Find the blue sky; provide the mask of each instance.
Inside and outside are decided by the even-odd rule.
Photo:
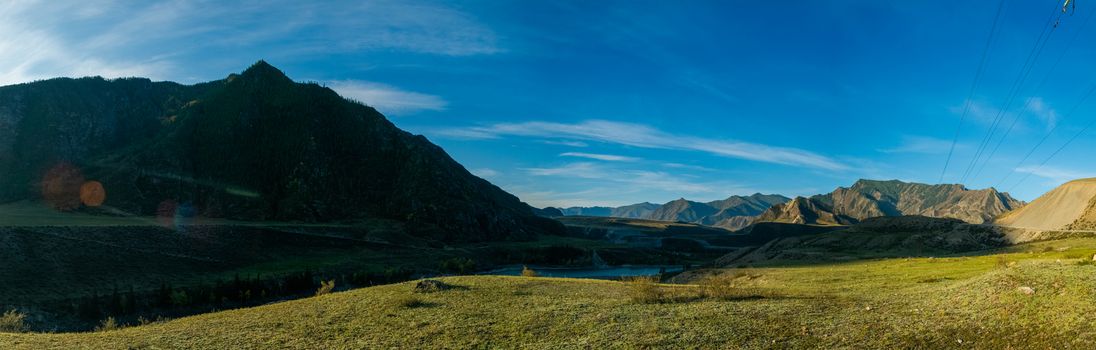
[[[427,136],[472,171],[536,206],[615,205],[686,198],[704,201],[757,192],[805,195],[826,192],[864,177],[938,183],[958,126],[963,122],[944,182],[979,188],[994,186],[1028,201],[1068,179],[1096,176],[1091,150],[1096,149],[1096,131],[1080,133],[1096,116],[1096,98],[1083,99],[1095,81],[1096,24],[1086,21],[1096,8],[1083,2],[1052,27],[1046,25],[1062,1],[1005,0],[980,81],[970,93],[998,9],[997,1],[842,1],[789,2],[727,1],[486,1],[464,2],[370,1],[308,3],[293,1],[18,1],[0,3],[0,85],[58,76],[139,76],[190,83],[219,79],[264,58],[298,81],[319,81],[347,96],[374,106],[403,129]],[[1076,134],[1080,136],[1043,165],[1044,160]],[[1049,33],[1041,50],[1033,50],[1043,32]],[[986,145],[978,162],[972,162],[982,143]]]

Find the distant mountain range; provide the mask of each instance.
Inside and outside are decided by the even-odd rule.
[[[574,216],[599,216],[629,218],[692,223],[720,227],[732,230],[743,228],[753,221],[756,216],[762,213],[771,206],[789,201],[789,198],[779,195],[767,195],[758,193],[748,196],[732,196],[725,199],[705,203],[690,201],[682,198],[661,205],[649,203],[641,203],[614,208],[608,207],[574,207],[562,209],[563,215]]]
[[[726,199],[704,203],[680,199],[661,205],[645,203],[616,208],[602,207],[574,207],[561,210],[566,215],[605,216],[694,223],[737,230],[756,222],[772,222],[826,225],[851,225],[873,217],[916,215],[929,217],[958,219],[971,223],[985,223],[1006,212],[1020,207],[1025,204],[995,189],[971,190],[956,184],[932,185],[897,181],[859,180],[850,187],[839,187],[830,193],[792,199],[779,195],[732,196]]]
[[[473,175],[424,137],[402,131],[371,107],[342,98],[333,91],[314,83],[296,83],[262,60],[240,74],[229,75],[226,79],[193,85],[151,81],[147,79],[60,78],[0,88],[0,202],[44,201],[58,210],[82,210],[101,205],[137,215],[187,215],[236,219],[317,222],[342,222],[366,219],[383,219],[401,222],[409,233],[446,240],[526,239],[541,233],[562,233],[562,224],[534,215],[534,210],[514,196]]]
[[[1006,212],[1021,207],[1024,203],[992,188],[980,190],[970,190],[961,185],[953,184],[931,185],[898,181],[858,180],[851,188],[839,187],[829,194],[817,195],[807,198],[799,197],[789,202],[770,208],[758,218],[757,222],[781,222],[807,224],[836,225],[852,224],[874,217],[917,215],[936,218],[953,218],[976,224],[985,223]]]

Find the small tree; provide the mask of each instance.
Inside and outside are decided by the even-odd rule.
[[[321,286],[317,290],[315,294],[317,296],[328,294],[332,292],[335,286],[335,280],[334,279],[327,281],[321,281]]]
[[[535,270],[531,269],[524,265],[522,270],[521,275],[525,277],[539,277],[540,275]]]

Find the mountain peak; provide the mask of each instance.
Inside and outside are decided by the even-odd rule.
[[[282,71],[270,64],[264,60],[259,60],[241,73],[241,76],[248,80],[255,79],[272,82],[277,81],[286,81],[293,82]]]

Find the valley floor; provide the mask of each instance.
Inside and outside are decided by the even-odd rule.
[[[1091,259],[1096,250],[1096,238],[1078,238],[1025,244],[977,255],[933,258],[906,258],[827,264],[703,271],[680,277],[690,283],[657,285],[630,282],[526,277],[479,276],[441,278],[444,282],[465,288],[422,294],[412,292],[414,282],[373,287],[245,309],[231,310],[104,332],[0,334],[0,348],[30,349],[173,348],[238,349],[288,348],[309,349],[405,348],[933,348],[1093,348],[1096,344],[1096,266]],[[706,282],[709,274],[722,276],[719,283]]]

